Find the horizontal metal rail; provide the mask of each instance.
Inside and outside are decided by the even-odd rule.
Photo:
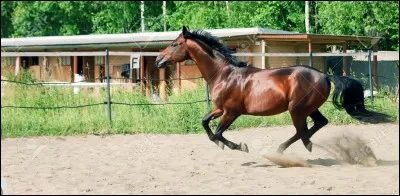
[[[84,51],[80,52],[1,52],[1,56],[4,57],[30,56],[104,56],[107,54],[102,51],[95,51],[93,52]],[[245,56],[264,57],[262,56],[269,57],[309,57],[311,53],[233,53],[232,56]],[[133,55],[144,56],[158,56],[161,52],[134,52],[114,51],[110,51],[109,54],[111,56],[129,56]],[[348,53],[325,53],[313,52],[311,56],[368,56],[368,52]],[[396,56],[400,53],[386,54],[380,54],[376,52],[372,55]]]
[[[66,83],[57,82],[51,83],[53,82],[47,82],[45,83],[37,83],[38,85],[45,86],[65,87],[80,87],[84,88],[97,87],[107,87],[107,83],[95,83],[91,82],[79,83],[72,83],[64,82]],[[111,86],[121,86],[132,87],[139,86],[139,83],[110,83]],[[1,86],[9,85],[13,83],[4,81],[2,81],[2,85]],[[35,84],[34,82],[33,84]]]

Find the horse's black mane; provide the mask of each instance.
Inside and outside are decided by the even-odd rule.
[[[198,39],[202,41],[212,48],[218,51],[225,56],[226,60],[231,64],[236,67],[246,67],[249,65],[245,62],[244,62],[237,60],[235,56],[232,56],[233,51],[229,48],[221,43],[219,39],[208,32],[201,30],[192,30],[194,31],[190,31],[187,35],[187,37]]]

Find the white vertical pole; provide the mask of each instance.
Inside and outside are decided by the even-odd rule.
[[[310,27],[309,20],[309,1],[305,1],[305,21],[306,33],[309,34]]]
[[[141,8],[140,6],[141,10],[141,32],[145,32],[145,25],[144,10],[144,1],[141,1]]]
[[[265,46],[266,48],[265,44],[265,40],[262,40],[261,43],[261,50],[262,54],[265,54]],[[267,57],[263,56],[261,57],[262,59],[262,69],[266,69],[266,59],[265,58]]]
[[[164,25],[164,32],[168,31],[167,30],[166,19],[166,1],[163,1],[163,7],[162,5],[163,11]]]

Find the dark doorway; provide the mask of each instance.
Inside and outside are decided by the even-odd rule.
[[[86,56],[84,57],[83,58],[83,74],[86,80],[91,81],[89,82],[94,82],[94,57],[92,56]]]
[[[79,75],[83,75],[83,57],[82,56],[78,56],[78,61],[77,72]]]
[[[21,57],[21,66],[25,69],[29,68],[29,66],[35,66],[39,65],[39,57],[35,56],[37,57],[33,57],[25,56],[26,57]]]

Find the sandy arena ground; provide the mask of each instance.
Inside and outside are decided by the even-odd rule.
[[[285,155],[294,155],[303,159],[311,167],[297,167],[283,168],[262,157],[268,153],[275,152],[279,144],[291,137],[295,132],[293,126],[247,129],[239,131],[229,131],[225,133],[226,138],[236,143],[243,142],[247,143],[250,150],[249,154],[238,151],[233,151],[226,147],[222,150],[209,140],[206,134],[190,135],[114,135],[103,138],[98,136],[76,137],[41,137],[30,139],[7,139],[1,141],[1,178],[6,184],[5,193],[12,194],[399,194],[399,124],[382,124],[374,125],[327,126],[314,135],[312,141],[316,144],[324,146],[329,138],[350,132],[364,139],[372,149],[376,156],[378,165],[369,167],[360,165],[343,164],[328,152],[314,145],[312,154],[308,152],[300,141],[296,142],[285,151]]]

